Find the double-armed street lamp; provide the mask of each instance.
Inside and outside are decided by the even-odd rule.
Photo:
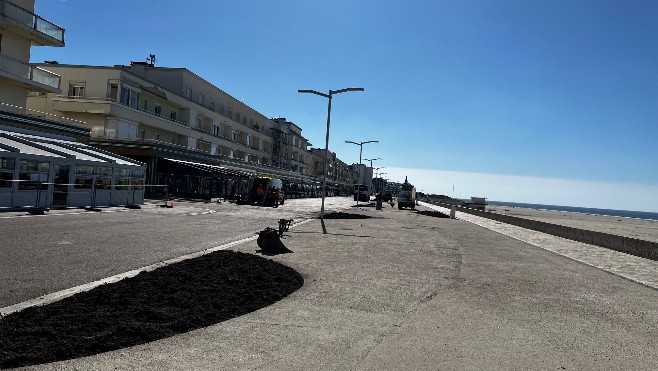
[[[381,158],[374,158],[372,159],[364,159],[364,161],[370,161],[370,167],[373,171],[373,176],[374,174],[374,170],[372,162],[376,160],[384,160]],[[370,184],[370,188],[371,190],[373,189],[373,185],[372,180],[371,178]]]
[[[373,140],[369,141],[358,142],[350,141],[345,141],[345,143],[349,143],[357,145],[360,147],[359,174],[359,178],[363,177],[362,176],[361,170],[362,166],[362,150],[363,144],[372,143],[379,143],[379,141],[377,140]],[[362,185],[358,184],[357,201],[357,207],[359,202],[361,190],[361,186]]]
[[[370,161],[370,167],[372,168],[373,166],[372,161],[379,160],[384,160],[381,158],[375,158],[373,159],[362,159],[365,161]]]
[[[323,174],[322,195],[322,199],[321,214],[320,218],[323,231],[323,234],[327,234],[327,232],[324,221],[325,198],[326,190],[326,177],[327,173],[328,151],[330,120],[332,96],[336,94],[353,91],[364,91],[364,88],[344,88],[346,89],[334,90],[329,90],[329,94],[322,93],[314,90],[302,89],[298,90],[299,93],[309,93],[319,95],[323,97],[328,98],[328,109],[327,120],[325,149],[324,168]]]

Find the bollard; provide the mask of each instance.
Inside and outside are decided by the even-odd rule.
[[[457,206],[453,205],[451,206],[450,215],[450,219],[455,219],[456,207]]]

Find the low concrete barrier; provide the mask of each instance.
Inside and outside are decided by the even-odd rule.
[[[457,206],[456,207],[457,211],[463,212],[474,215],[521,227],[584,243],[590,244],[649,259],[658,261],[658,243],[605,233],[586,230],[560,225],[527,219]],[[450,208],[455,205],[435,202],[438,206]]]

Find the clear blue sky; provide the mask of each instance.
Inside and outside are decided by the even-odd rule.
[[[343,142],[377,140],[381,143],[363,145],[363,158],[384,158],[375,162],[390,180],[403,181],[405,169],[414,169],[409,181],[428,192],[450,194],[453,183],[462,197],[483,196],[497,200],[658,211],[658,12],[658,0],[609,1],[605,0],[399,0],[335,0],[331,1],[283,0],[227,1],[203,0],[178,1],[168,0],[36,0],[36,13],[66,28],[66,48],[32,47],[32,61],[55,60],[68,64],[113,65],[145,60],[150,53],[157,55],[156,67],[185,67],[269,117],[285,117],[299,125],[314,147],[324,147],[327,100],[319,96],[296,93],[299,88],[326,92],[347,87],[364,87],[366,92],[335,95],[333,102],[330,147],[345,163],[359,162],[359,147]],[[546,178],[553,188],[528,187],[522,179]],[[583,198],[573,187],[589,187],[597,196],[595,201]],[[502,177],[514,181],[496,183]],[[554,196],[558,184],[564,189]]]

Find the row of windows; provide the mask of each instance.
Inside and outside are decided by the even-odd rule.
[[[200,105],[204,106],[208,108],[213,111],[219,112],[220,114],[225,115],[232,119],[245,125],[249,125],[259,131],[261,126],[255,122],[253,118],[249,118],[245,115],[235,112],[235,116],[232,107],[226,108],[223,103],[219,103],[216,110],[215,107],[215,102],[211,97],[209,104],[205,105],[205,98],[204,94],[200,93],[199,94],[196,102]],[[188,87],[186,90],[186,96],[189,100],[193,100],[193,93],[192,89]]]
[[[25,190],[38,189],[39,183],[48,183],[49,179],[50,166],[50,162],[39,160],[29,160],[25,159],[20,161],[19,172],[19,190]],[[113,168],[108,166],[97,166],[82,164],[76,164],[74,172],[76,176],[76,185],[79,179],[96,178],[107,177],[111,179],[113,172]],[[16,160],[14,158],[0,157],[0,188],[11,188],[14,180],[14,173]],[[142,179],[144,178],[144,169],[116,168],[113,174],[119,177]],[[55,177],[58,181],[63,178],[68,178],[68,165],[55,165]],[[46,190],[46,185],[41,184],[41,188]]]

